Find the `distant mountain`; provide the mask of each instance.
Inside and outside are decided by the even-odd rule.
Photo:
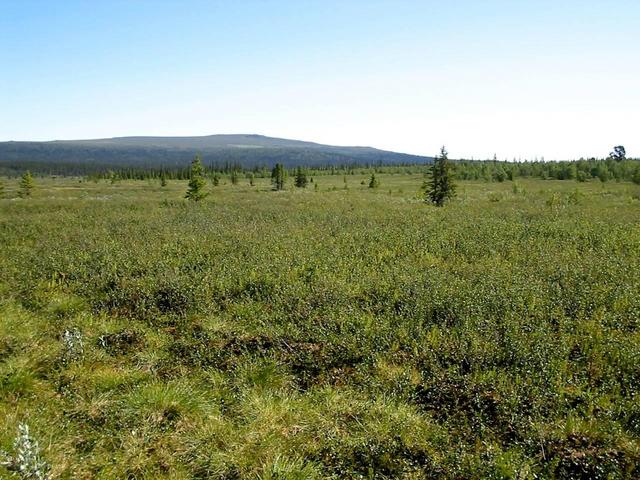
[[[433,158],[380,150],[369,147],[347,147],[326,145],[310,142],[244,134],[186,137],[121,137],[102,139],[35,142],[0,142],[0,170],[17,170],[26,167],[55,174],[59,167],[79,173],[105,168],[138,167],[175,167],[187,165],[195,154],[201,154],[204,164],[237,164],[244,167],[271,166],[278,162],[288,167],[297,166],[320,166],[344,164],[411,164],[432,162]]]

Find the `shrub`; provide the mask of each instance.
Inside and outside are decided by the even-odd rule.
[[[14,441],[14,454],[0,451],[1,456],[4,457],[0,463],[15,475],[25,480],[48,480],[50,477],[49,473],[50,467],[47,462],[42,459],[38,442],[31,437],[28,425],[24,423],[20,423],[18,427],[18,433]]]
[[[62,335],[62,341],[64,346],[63,357],[63,363],[70,363],[70,362],[82,359],[84,355],[84,347],[83,336],[79,330],[74,328],[70,330],[65,330]]]

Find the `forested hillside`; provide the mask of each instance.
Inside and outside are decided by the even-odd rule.
[[[39,173],[59,175],[82,175],[121,168],[169,168],[174,169],[187,166],[195,154],[201,154],[204,164],[213,165],[233,164],[244,169],[259,166],[272,167],[276,162],[288,166],[320,166],[346,164],[373,165],[390,164],[422,164],[430,162],[432,158],[380,150],[368,147],[343,147],[254,135],[213,135],[198,137],[127,137],[91,140],[39,142],[0,142],[0,173],[10,174],[28,169]]]

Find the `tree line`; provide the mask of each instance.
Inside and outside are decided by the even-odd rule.
[[[431,180],[425,184],[425,201],[440,207],[444,206],[445,202],[453,198],[456,190],[453,176],[448,159],[448,154],[444,146],[440,150],[440,155],[436,157],[430,172]],[[191,164],[190,173],[190,178],[185,198],[194,202],[199,202],[208,196],[208,192],[205,192],[206,181],[200,157],[197,154]],[[271,179],[273,190],[280,191],[285,189],[286,170],[282,164],[277,163],[271,171]],[[296,188],[306,188],[309,182],[306,174],[302,167],[296,167],[294,183]],[[369,183],[368,188],[378,188],[380,183],[373,171]],[[166,185],[162,176],[162,186]]]
[[[592,158],[569,161],[546,162],[542,161],[532,162],[470,161],[466,160],[454,162],[454,167],[457,177],[462,180],[477,180],[491,182],[501,182],[518,178],[533,178],[563,180],[576,180],[582,182],[595,179],[605,182],[610,180],[623,181],[633,181],[640,184],[640,161],[627,159],[618,160],[613,158],[601,159]]]
[[[593,179],[603,181],[634,181],[640,184],[640,160],[627,159],[614,151],[608,158],[602,159],[593,158],[570,161],[539,161],[457,160],[449,160],[451,169],[459,180],[501,182],[521,178],[531,178],[586,181]],[[73,176],[95,181],[108,180],[189,180],[191,175],[191,166],[146,166],[111,168],[103,165],[87,165],[85,171],[76,164],[61,164],[41,165],[31,162],[16,164],[7,164],[0,161],[0,176],[18,177],[28,170],[36,176]],[[310,176],[332,175],[379,174],[412,174],[429,173],[432,164],[381,165],[359,164],[330,165],[318,167],[304,167],[286,168],[283,163],[279,163],[284,170],[285,175],[295,175],[297,168],[301,168]],[[263,178],[271,178],[273,167],[264,165],[247,168],[233,162],[203,164],[203,176],[217,183],[223,178],[228,178],[233,183],[237,183],[240,179]]]
[[[459,180],[502,182],[519,178],[534,178],[554,180],[575,180],[581,182],[592,180],[607,181],[633,181],[640,184],[640,161],[632,159],[617,160],[612,158],[604,159],[591,158],[572,161],[550,161],[514,162],[491,160],[448,160],[451,169]],[[297,167],[288,169],[279,162],[286,176],[293,175],[300,168],[310,176],[367,174],[372,172],[378,174],[412,174],[429,173],[433,164],[421,164],[402,166],[379,166],[375,167],[357,166],[346,166],[326,168],[311,168]],[[86,176],[91,180],[109,179],[136,180],[144,180],[165,178],[169,180],[188,180],[190,176],[190,167],[176,169],[140,169],[136,168],[111,170]],[[203,165],[203,175],[209,179],[228,177],[235,183],[232,178],[270,178],[274,168],[263,167],[246,169],[239,167],[224,169],[211,168]]]
[[[423,186],[425,193],[425,200],[440,207],[455,195],[455,179],[494,182],[512,181],[516,179],[529,177],[584,182],[595,179],[601,182],[626,180],[640,185],[640,161],[627,159],[624,147],[616,146],[607,159],[582,159],[575,161],[546,162],[542,161],[530,162],[471,161],[467,160],[450,161],[444,146],[431,165],[399,166],[382,166],[368,169],[371,173],[369,188],[378,188],[381,184],[375,173],[417,173],[421,171],[430,176]],[[159,179],[162,187],[166,186],[168,180],[189,180],[186,198],[195,201],[203,200],[207,195],[204,190],[208,179],[214,186],[218,186],[223,174],[228,176],[232,184],[238,184],[241,176],[247,178],[253,187],[255,177],[270,178],[274,190],[284,190],[289,171],[282,163],[278,163],[270,170],[265,167],[257,167],[247,170],[230,163],[207,168],[203,166],[200,156],[196,155],[189,168],[171,169],[145,169],[131,168],[90,175],[89,179],[98,180],[108,178],[114,183],[119,180],[140,180]],[[306,188],[314,179],[308,175],[313,171],[317,174],[334,174],[341,169],[334,166],[327,170],[317,169],[311,170],[298,166],[293,171],[295,188]],[[35,187],[34,178],[30,170],[22,174],[18,191],[19,197],[28,198]],[[368,171],[352,165],[342,167],[346,186],[346,175]],[[0,198],[4,193],[4,187],[0,181]]]

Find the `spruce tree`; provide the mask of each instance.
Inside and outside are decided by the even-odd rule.
[[[283,164],[277,163],[274,167],[272,171],[272,182],[274,186],[274,190],[284,190],[285,178],[285,174]]]
[[[231,177],[230,178],[231,182],[233,185],[237,185],[239,181],[239,176],[237,171],[235,170],[234,169],[231,173]]]
[[[434,203],[437,206],[443,206],[445,202],[455,196],[455,185],[453,181],[453,177],[448,160],[448,154],[444,146],[441,149],[440,155],[435,158],[434,164],[431,170],[431,178],[427,186],[425,201]]]
[[[35,186],[34,182],[33,177],[30,171],[26,171],[22,176],[19,185],[18,195],[22,198],[31,196],[33,190]]]
[[[163,187],[167,186],[167,182],[165,173],[166,172],[162,171],[160,176],[161,186],[162,187]]]
[[[299,188],[306,188],[308,183],[308,180],[306,175],[302,169],[301,167],[298,167],[296,171],[295,182],[295,186]]]
[[[190,179],[185,197],[186,198],[192,201],[199,201],[205,198],[208,194],[204,190],[206,183],[204,176],[204,170],[202,166],[201,160],[199,155],[196,155],[191,164]]]
[[[375,173],[372,173],[368,187],[371,188],[378,188],[380,185],[380,183],[378,179],[376,178]]]

